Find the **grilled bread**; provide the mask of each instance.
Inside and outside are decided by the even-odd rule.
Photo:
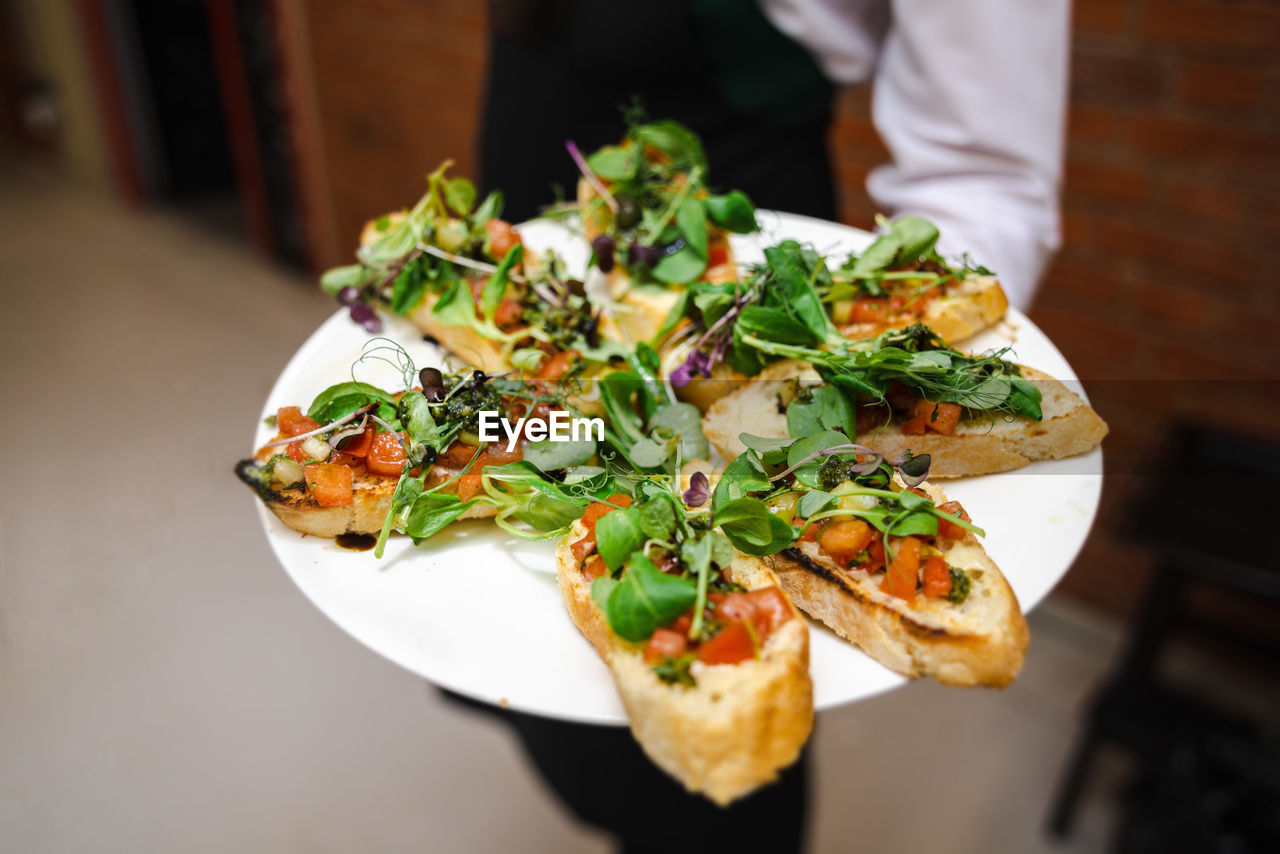
[[[701,793],[718,804],[724,805],[775,779],[779,771],[794,762],[813,729],[812,685],[808,670],[808,626],[798,615],[782,624],[766,639],[758,659],[732,664],[692,666],[697,685],[690,687],[662,682],[643,658],[644,644],[626,641],[611,630],[603,612],[591,596],[591,578],[579,569],[570,546],[587,531],[579,521],[557,548],[557,575],[562,596],[575,623],[609,666],[638,743],[653,761],[692,792]],[[738,553],[732,567],[733,580],[751,590],[779,583],[762,560]]]

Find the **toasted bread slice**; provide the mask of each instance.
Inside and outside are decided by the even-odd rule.
[[[557,548],[557,575],[562,595],[574,622],[609,666],[629,717],[631,730],[643,750],[657,765],[693,792],[701,793],[722,806],[777,778],[778,772],[794,762],[813,729],[812,685],[808,670],[808,625],[798,615],[778,628],[765,643],[760,659],[729,665],[694,664],[695,688],[662,682],[642,659],[643,644],[628,642],[612,632],[601,609],[590,596],[591,579],[577,568],[569,547],[584,535],[586,529],[578,522]],[[762,560],[737,553],[733,566],[734,580],[750,589],[779,583]]]
[[[263,496],[264,503],[283,523],[299,533],[328,538],[346,534],[379,535],[389,509],[398,479],[371,475],[361,466],[353,467],[353,500],[350,505],[337,507],[320,507],[303,486],[298,485],[270,491]],[[435,465],[428,474],[428,488],[441,483],[456,475],[459,471]],[[465,519],[493,517],[496,513],[497,507],[483,504],[471,508],[459,518]],[[245,460],[237,465],[236,471],[243,481],[257,490],[259,484],[247,474],[247,469],[255,464],[256,460]],[[443,490],[456,492],[456,483]]]
[[[1019,468],[1035,461],[1059,459],[1085,453],[1098,446],[1107,433],[1107,425],[1091,407],[1062,383],[1035,369],[1022,367],[1023,376],[1034,383],[1042,395],[1043,421],[1003,415],[962,421],[950,437],[933,433],[905,435],[896,423],[858,434],[857,440],[892,458],[906,450],[933,455],[930,478],[943,478],[987,474]],[[788,381],[798,377],[801,382],[821,382],[817,372],[805,362],[785,361],[770,365],[757,380],[742,384],[737,390],[713,404],[703,423],[705,436],[730,460],[746,450],[739,437],[743,432],[763,437],[787,438],[786,414],[779,412],[778,393]]]
[[[996,324],[1007,312],[1008,300],[999,282],[994,276],[979,275],[970,277],[948,287],[946,296],[931,300],[920,317],[912,317],[907,323],[857,323],[840,326],[839,330],[845,337],[856,340],[873,337],[891,329],[900,328],[919,321],[933,329],[944,341],[959,342],[972,337]]]
[[[882,575],[841,568],[812,540],[767,559],[783,587],[806,613],[825,625],[887,667],[909,678],[928,676],[948,685],[1003,687],[1012,682],[1020,670],[1029,639],[1028,628],[1016,598],[1006,579],[971,532],[962,540],[939,540],[937,546],[950,566],[966,571],[971,581],[970,593],[961,604],[918,594],[911,603],[880,590]],[[939,489],[924,487],[937,502],[946,500]]]

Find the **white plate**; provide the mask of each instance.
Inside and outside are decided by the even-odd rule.
[[[271,547],[293,580],[318,608],[352,636],[385,657],[439,685],[478,699],[556,718],[598,724],[624,724],[626,719],[607,669],[567,616],[555,580],[552,544],[521,542],[483,521],[456,524],[420,548],[394,537],[380,562],[369,552],[342,550],[331,541],[297,535],[259,505]],[[986,548],[1008,578],[1025,610],[1033,608],[1065,574],[1085,541],[1100,499],[1102,462],[1100,449],[1077,459],[1031,465],[1019,471],[946,483],[948,496],[959,500],[986,531]],[[339,311],[315,332],[288,363],[265,404],[264,417],[287,405],[304,405],[328,385],[346,379],[368,336]],[[810,657],[818,710],[866,698],[906,681],[815,624]],[[736,254],[744,262],[763,260],[762,246],[790,236],[833,254],[864,248],[871,235],[832,223],[767,211],[761,213],[762,235],[733,239]],[[1065,381],[1076,376],[1048,338],[1021,313],[1011,309],[1005,323],[969,344],[973,351],[1013,344],[1015,359]],[[587,257],[585,247],[560,225],[537,221],[519,229],[532,249],[556,248],[580,271]],[[386,316],[386,335],[404,345],[419,366],[439,364],[439,353],[402,319]],[[404,384],[395,372],[375,365],[361,365],[358,377],[396,389]],[[255,448],[272,437],[264,425],[257,430]]]

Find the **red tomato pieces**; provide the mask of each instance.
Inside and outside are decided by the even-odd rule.
[[[304,466],[304,476],[307,488],[319,506],[327,507],[350,506],[353,501],[352,470],[348,467],[340,464],[317,463]]]
[[[366,467],[371,474],[388,477],[400,477],[408,460],[398,435],[380,431],[373,438],[365,459]]]
[[[650,638],[643,653],[644,661],[648,664],[656,664],[666,658],[674,658],[683,655],[687,648],[687,639],[683,633],[667,628],[657,628]]]
[[[876,532],[869,524],[860,519],[841,519],[830,522],[822,532],[819,542],[822,549],[828,553],[839,565],[845,566],[868,547],[875,536]]]
[[[881,589],[885,592],[907,601],[912,601],[916,594],[922,541],[913,536],[903,537],[896,547],[894,558],[888,567]]]
[[[302,413],[298,406],[280,408],[277,413],[277,427],[282,437],[292,437],[319,429],[323,425]]]
[[[711,638],[701,643],[695,651],[699,660],[709,665],[726,664],[734,664],[756,657],[756,646],[750,626],[744,622],[735,622],[727,625]]]
[[[945,560],[939,556],[931,556],[925,562],[923,572],[923,591],[926,596],[937,597],[945,597],[951,593],[952,583],[950,572]]]
[[[515,245],[521,243],[521,239],[509,223],[500,219],[494,218],[487,221],[485,225],[489,247],[489,253],[494,260],[501,261]]]
[[[948,520],[939,518],[938,523],[938,536],[947,539],[957,540],[962,539],[969,533],[966,529]],[[967,522],[971,521],[970,516],[958,501],[949,501],[938,505],[938,509]]]

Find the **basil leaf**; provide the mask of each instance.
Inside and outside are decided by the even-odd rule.
[[[1029,381],[1020,377],[1010,378],[1011,390],[1008,401],[1015,414],[1021,415],[1035,421],[1043,420],[1043,414],[1041,406],[1042,396],[1039,388]]]
[[[936,536],[938,531],[938,519],[934,514],[924,511],[916,511],[897,518],[890,526],[889,533],[898,536],[916,535],[931,536]]]
[[[710,196],[702,200],[708,218],[717,225],[729,231],[737,233],[749,233],[758,230],[754,206],[748,197],[740,191],[734,190],[727,194],[718,196]]]
[[[647,144],[669,156],[677,169],[687,171],[695,167],[704,173],[707,169],[706,156],[699,138],[687,128],[677,122],[670,120],[662,120],[641,125],[633,129],[630,135],[642,147]]]
[[[473,223],[482,230],[484,225],[488,220],[499,217],[502,211],[504,202],[502,193],[498,191],[493,191],[482,201],[480,205],[470,217]]]
[[[667,314],[658,330],[651,340],[655,346],[667,336],[687,314],[691,297],[689,289],[685,289],[679,293],[676,301]]]
[[[692,282],[700,277],[706,266],[705,251],[701,254],[688,243],[675,252],[663,256],[650,272],[656,280],[670,284],[682,284]]]
[[[675,530],[676,522],[676,514],[671,502],[665,494],[646,502],[638,507],[638,514],[639,526],[647,538],[662,540],[670,540]]]
[[[772,489],[772,485],[753,459],[751,453],[745,453],[734,459],[723,472],[713,492],[711,504],[713,515],[718,513],[721,507],[733,500],[743,497],[755,492],[764,492]]]
[[[794,437],[802,437],[825,431],[839,431],[850,437],[857,436],[856,414],[849,400],[837,387],[825,385],[814,388],[808,401],[796,399],[786,409],[788,433]]]
[[[519,505],[508,517],[524,523],[537,531],[550,532],[568,528],[583,514],[584,504],[551,492],[539,489],[536,493]]]
[[[715,523],[737,549],[746,553],[759,556],[771,555],[791,546],[795,542],[797,535],[795,530],[769,511],[767,505],[759,499],[744,496],[728,502],[715,513]]]
[[[525,445],[523,459],[542,471],[547,472],[588,463],[596,453],[596,442],[592,440],[574,440],[564,441],[545,439]]]
[[[322,424],[327,424],[344,416],[370,403],[386,404],[394,409],[397,405],[395,398],[386,392],[374,386],[361,382],[349,381],[331,386],[320,393],[313,401],[308,411],[308,416]]]
[[[462,217],[466,217],[470,212],[476,200],[477,192],[473,182],[463,177],[456,177],[445,182],[443,186],[444,200],[450,209]]]
[[[404,266],[396,278],[393,287],[391,302],[392,311],[401,317],[419,303],[426,289],[427,281],[420,258]]]
[[[705,260],[708,253],[708,232],[705,208],[696,200],[687,198],[676,211],[676,222],[687,245]]]
[[[476,322],[475,305],[469,288],[464,280],[457,278],[438,299],[432,308],[432,315],[442,324],[450,326],[474,326]]]
[[[696,598],[696,586],[689,578],[661,573],[644,554],[636,554],[632,558],[622,580],[609,594],[605,610],[608,621],[613,631],[624,639],[635,642],[646,640],[658,628],[671,622],[693,605]],[[609,518],[616,514],[610,513],[599,521]]]
[[[596,524],[596,535],[598,551],[610,570],[615,570],[624,564],[632,554],[643,546],[646,538],[639,524],[637,512],[630,508],[613,510],[599,518]]]
[[[815,337],[809,328],[785,311],[751,304],[744,309],[738,319],[734,330],[735,336],[750,335],[783,344],[807,345],[815,342]]]
[[[414,501],[405,523],[405,532],[417,543],[432,536],[454,521],[477,503],[477,499],[462,501],[455,495],[440,493],[423,493]]]
[[[831,493],[819,490],[812,490],[806,492],[800,499],[797,506],[797,513],[799,517],[806,519],[826,509],[835,503],[837,497]]]
[[[660,443],[648,437],[642,437],[634,443],[629,452],[628,456],[636,467],[647,469],[660,467],[671,455],[671,445],[664,443]]]
[[[497,270],[486,283],[481,293],[480,304],[484,317],[491,322],[498,306],[505,294],[511,269],[519,263],[523,257],[524,248],[522,244],[516,243],[497,266]]]
[[[346,287],[360,288],[366,280],[366,271],[362,265],[356,264],[329,269],[321,276],[320,285],[323,291],[330,296],[336,296],[339,291]]]
[[[609,598],[620,582],[610,576],[602,576],[594,580],[591,586],[591,596],[598,606],[604,609]]]
[[[624,148],[617,146],[607,146],[594,152],[586,158],[587,164],[596,175],[608,181],[623,182],[633,180],[640,162],[636,148]]]
[[[667,432],[672,437],[679,437],[682,460],[703,459],[709,455],[709,444],[701,430],[701,412],[691,404],[679,402],[663,404],[657,407],[649,421],[650,431],[658,431],[660,436]]]

